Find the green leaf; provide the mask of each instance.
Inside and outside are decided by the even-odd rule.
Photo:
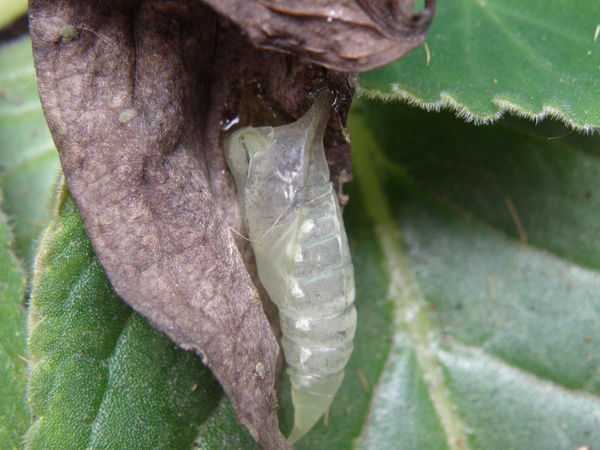
[[[50,207],[49,202],[53,186],[56,182],[59,164],[57,155],[41,109],[35,79],[31,49],[31,42],[29,38],[24,38],[0,47],[0,143],[0,187],[5,193],[5,211],[10,218],[16,237],[18,253],[28,261],[32,259],[35,245],[50,216]]]
[[[19,17],[25,14],[27,10],[27,0],[0,0],[0,29],[9,24]]]
[[[372,380],[374,391],[355,444],[367,448],[383,448],[392,441],[404,448],[528,448],[534,441],[536,448],[553,449],[575,448],[600,442],[600,297],[600,233],[596,216],[600,194],[597,181],[600,176],[600,138],[565,134],[564,126],[549,121],[538,127],[510,117],[493,127],[478,127],[460,122],[447,113],[435,115],[404,106],[360,102],[351,121],[355,172],[363,203],[353,195],[350,208],[361,208],[371,219],[382,250],[392,317],[390,327],[380,327],[370,338],[391,342],[384,367]],[[367,306],[359,294],[359,318]],[[360,273],[363,256],[358,255],[356,271]]]
[[[497,119],[506,110],[535,119],[548,115],[559,118],[573,127],[588,130],[592,127],[600,127],[600,103],[597,96],[600,91],[600,4],[597,0],[584,0],[573,4],[560,0],[523,2],[518,0],[472,0],[468,1],[438,1],[435,17],[427,38],[427,47],[421,47],[402,59],[382,68],[361,76],[360,85],[367,95],[388,98],[403,98],[427,109],[449,107],[456,110],[460,116],[478,122],[486,122]],[[427,48],[431,56],[428,63]]]
[[[233,408],[228,400],[224,397],[209,419],[200,427],[197,439],[193,443],[193,448],[197,448],[206,450],[219,449],[238,449],[251,450],[260,448],[255,442],[246,428],[237,421]]]
[[[113,291],[88,241],[74,203],[63,186],[59,197],[56,214],[43,240],[36,264],[31,303],[29,351],[35,362],[31,368],[29,402],[36,419],[27,436],[27,448],[185,448],[191,446],[199,425],[211,414],[222,394],[218,385],[196,355],[179,349],[168,339],[131,310]]]
[[[21,448],[21,441],[30,421],[30,415],[26,405],[25,396],[26,375],[25,350],[25,312],[22,302],[25,286],[24,274],[12,250],[14,241],[7,224],[6,217],[0,211],[0,316],[1,320],[0,335],[0,447],[7,449]]]

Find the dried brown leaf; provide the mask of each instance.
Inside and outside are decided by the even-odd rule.
[[[255,48],[236,26],[229,25],[198,1],[149,0],[145,1],[31,0],[30,22],[40,93],[46,116],[60,155],[65,176],[97,254],[118,294],[181,347],[197,351],[223,386],[241,420],[264,448],[285,448],[289,446],[277,428],[275,385],[278,347],[252,281],[256,277],[247,243],[239,239],[239,251],[229,229],[242,229],[234,187],[224,161],[221,143],[224,134],[243,124],[276,125],[301,117],[321,89],[330,89],[336,98],[325,139],[334,177],[339,181],[349,177],[348,146],[345,137],[345,121],[353,90],[353,80],[346,75],[299,63],[296,57]]]
[[[423,11],[414,11],[413,0],[218,0],[204,0],[216,10],[236,23],[247,32],[253,42],[259,47],[287,51],[302,55],[309,61],[336,70],[350,72],[371,70],[393,61],[422,44],[435,10],[435,0],[426,0]]]

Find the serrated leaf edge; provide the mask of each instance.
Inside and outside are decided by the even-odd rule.
[[[386,102],[402,101],[430,112],[439,112],[444,109],[454,112],[456,116],[468,122],[477,125],[489,125],[502,118],[507,112],[517,117],[531,120],[536,124],[547,118],[554,119],[579,132],[591,135],[600,131],[600,125],[586,124],[581,124],[569,117],[566,113],[556,106],[544,105],[540,112],[534,112],[528,111],[515,102],[501,96],[494,96],[490,101],[499,109],[496,113],[489,115],[479,115],[473,112],[458,100],[453,94],[443,91],[439,94],[440,99],[433,102],[426,102],[413,93],[394,84],[390,93],[383,92],[373,89],[364,88],[359,85],[356,92],[358,96]]]

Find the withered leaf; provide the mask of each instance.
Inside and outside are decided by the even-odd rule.
[[[197,351],[223,386],[240,419],[264,448],[285,448],[289,446],[277,427],[275,384],[279,348],[254,286],[255,271],[247,243],[235,242],[229,228],[242,229],[234,187],[224,161],[221,140],[226,131],[247,123],[276,125],[297,119],[307,110],[318,91],[329,88],[336,98],[325,140],[335,181],[349,178],[348,144],[345,138],[345,120],[354,87],[351,76],[300,63],[297,57],[255,48],[239,28],[228,24],[197,0],[113,0],[31,0],[30,25],[41,99],[61,160],[65,176],[97,254],[118,294],[181,347]]]
[[[287,51],[302,55],[310,61],[331,69],[348,72],[372,70],[395,60],[422,44],[435,10],[435,0],[426,0],[424,10],[415,12],[413,0],[310,0],[306,1],[290,0],[204,0],[212,7],[235,22],[247,32],[253,42],[260,47]]]

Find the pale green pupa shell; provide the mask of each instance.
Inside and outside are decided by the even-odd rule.
[[[294,407],[294,427],[288,439],[292,444],[309,431],[330,406],[344,376],[344,368],[351,354],[356,326],[356,312],[354,306],[354,274],[339,204],[331,182],[323,146],[323,138],[329,107],[328,94],[320,94],[314,105],[299,121],[280,127],[245,127],[233,133],[226,143],[226,157],[236,183],[241,207],[257,262],[259,276],[271,299],[278,306],[282,328],[282,345],[292,386],[292,399]]]

